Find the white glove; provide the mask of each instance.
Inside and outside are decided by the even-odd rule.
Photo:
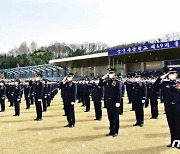
[[[71,105],[74,105],[75,103],[76,102],[71,102]]]
[[[165,79],[169,74],[170,73],[167,73],[165,74],[160,77],[161,79]]]
[[[39,102],[42,102],[42,99],[38,99]]]
[[[157,101],[160,102],[161,102],[161,99],[158,98]]]
[[[116,107],[120,107],[120,103],[116,103],[115,105]]]
[[[5,97],[2,97],[2,99],[5,99]]]
[[[107,78],[108,78],[108,73],[102,77],[103,80]]]
[[[145,102],[145,100],[142,100],[143,105]]]
[[[17,100],[18,101],[20,101],[19,97]]]
[[[44,98],[47,98],[47,96],[44,96]]]

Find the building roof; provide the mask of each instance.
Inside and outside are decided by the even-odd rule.
[[[80,60],[89,59],[103,57],[107,57],[108,56],[108,52],[103,52],[105,53],[100,53],[88,55],[79,56],[66,58],[58,59],[50,60],[49,63],[51,64],[65,62],[73,61]]]

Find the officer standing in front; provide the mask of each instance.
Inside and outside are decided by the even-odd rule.
[[[64,89],[64,105],[65,111],[67,118],[68,124],[65,126],[63,127],[67,127],[71,128],[75,126],[75,117],[74,106],[76,98],[77,92],[77,87],[75,83],[73,81],[74,74],[73,73],[69,73],[68,76],[64,77],[64,78],[61,83],[61,87],[65,88]]]
[[[162,91],[162,94],[164,99],[165,107],[165,111],[167,119],[168,124],[170,129],[171,139],[171,143],[166,147],[172,147],[174,141],[176,140],[180,141],[180,82],[178,79],[178,69],[174,68],[170,68],[169,72],[167,74],[163,75],[159,78],[158,78],[154,84],[159,84]],[[178,145],[175,145],[179,150],[180,148]]]
[[[38,121],[42,120],[42,101],[43,95],[44,85],[42,81],[42,75],[40,75],[38,74],[36,79],[35,88],[35,103],[37,116],[36,119],[33,120]]]
[[[106,100],[106,104],[108,116],[109,121],[110,125],[109,130],[110,128],[110,132],[106,135],[108,136],[112,136],[114,137],[118,136],[119,128],[119,111],[121,96],[122,92],[121,91],[121,87],[123,86],[119,85],[122,83],[120,81],[116,79],[116,70],[117,69],[111,68],[107,70],[110,72],[103,76],[99,83],[99,86],[104,86],[105,90],[104,91],[104,96]]]

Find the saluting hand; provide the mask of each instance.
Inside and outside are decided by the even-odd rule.
[[[169,72],[165,74],[160,77],[160,79],[165,79],[169,74]]]
[[[63,83],[67,80],[67,76],[65,76],[62,81]]]
[[[102,77],[103,80],[107,78],[108,78],[109,73],[108,73]]]

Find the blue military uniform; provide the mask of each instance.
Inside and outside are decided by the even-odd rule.
[[[136,124],[132,125],[134,126],[138,126],[138,125],[142,127],[144,123],[144,103],[142,103],[143,99],[145,102],[146,98],[147,92],[146,86],[144,82],[134,82],[132,85],[132,101],[133,109],[135,112],[136,120]]]
[[[157,85],[151,82],[148,82],[147,88],[148,94],[149,100],[150,98],[151,112],[151,119],[157,119],[158,117],[158,101],[159,93],[159,89]]]
[[[14,98],[13,100],[14,92],[14,85],[11,83],[9,87],[9,94],[10,102],[10,106],[11,108],[14,104]]]
[[[128,80],[125,82],[125,83],[127,94],[129,102],[130,105],[132,102],[132,95],[131,97],[132,93],[132,82]]]
[[[24,95],[26,103],[26,109],[29,109],[30,107],[30,89],[29,85],[25,84],[27,85],[24,85]]]
[[[43,101],[43,112],[46,112],[47,111],[47,107],[48,93],[48,85],[46,80],[45,82],[43,92],[42,103]]]
[[[3,82],[1,82],[0,89],[0,97],[1,111],[0,112],[4,112],[5,110],[5,100],[6,92],[6,88]]]
[[[121,91],[122,95],[121,93],[121,98],[119,110],[119,114],[122,115],[123,115],[123,102],[124,104],[123,99],[125,92],[125,86],[123,82],[121,82]]]
[[[86,108],[85,112],[89,112],[90,110],[90,101],[91,87],[92,89],[91,84],[87,83],[86,83],[83,85],[84,87],[83,91],[84,89],[83,93],[84,91],[83,95],[84,93],[84,100]]]
[[[21,88],[20,83],[16,84],[14,86],[14,93],[13,98],[14,102],[13,100],[14,104],[15,110],[15,115],[13,116],[19,116],[20,114],[20,110],[21,96]]]
[[[74,105],[71,103],[76,101],[77,89],[77,87],[75,83],[71,81],[68,82],[64,83],[66,84],[61,83],[61,87],[65,88],[64,89],[64,107],[67,118],[68,123],[67,127],[74,127],[75,125],[75,120]]]
[[[165,111],[166,115],[168,124],[170,129],[171,139],[171,144],[172,144],[174,140],[180,140],[180,81],[177,80],[173,81],[162,81],[162,83],[160,78],[159,77],[155,83],[155,84],[159,84],[160,87],[162,91],[163,99],[164,97]]]
[[[38,120],[42,120],[42,101],[43,95],[44,85],[42,81],[36,81],[35,86],[35,104],[36,108],[37,118],[34,120],[40,121]]]
[[[29,81],[30,93],[30,104],[33,105],[34,103],[34,96],[35,90],[35,86],[33,82],[34,81]]]
[[[92,85],[92,95],[91,93],[92,97],[92,101],[94,102],[95,115],[96,119],[94,120],[101,120],[102,118],[102,107],[101,109],[102,102],[101,102],[103,94],[102,96],[102,94],[103,90],[102,92],[102,87],[97,85],[98,84],[94,83]]]
[[[118,135],[119,129],[119,107],[116,107],[116,103],[120,103],[121,99],[121,93],[122,95],[121,88],[120,84],[121,84],[119,80],[115,79],[110,79],[103,81],[104,80],[100,80],[99,86],[103,87],[104,85],[104,96],[106,101],[106,105],[107,109],[108,117],[110,125],[109,130],[110,128],[110,133],[108,135],[116,136],[117,133]]]

